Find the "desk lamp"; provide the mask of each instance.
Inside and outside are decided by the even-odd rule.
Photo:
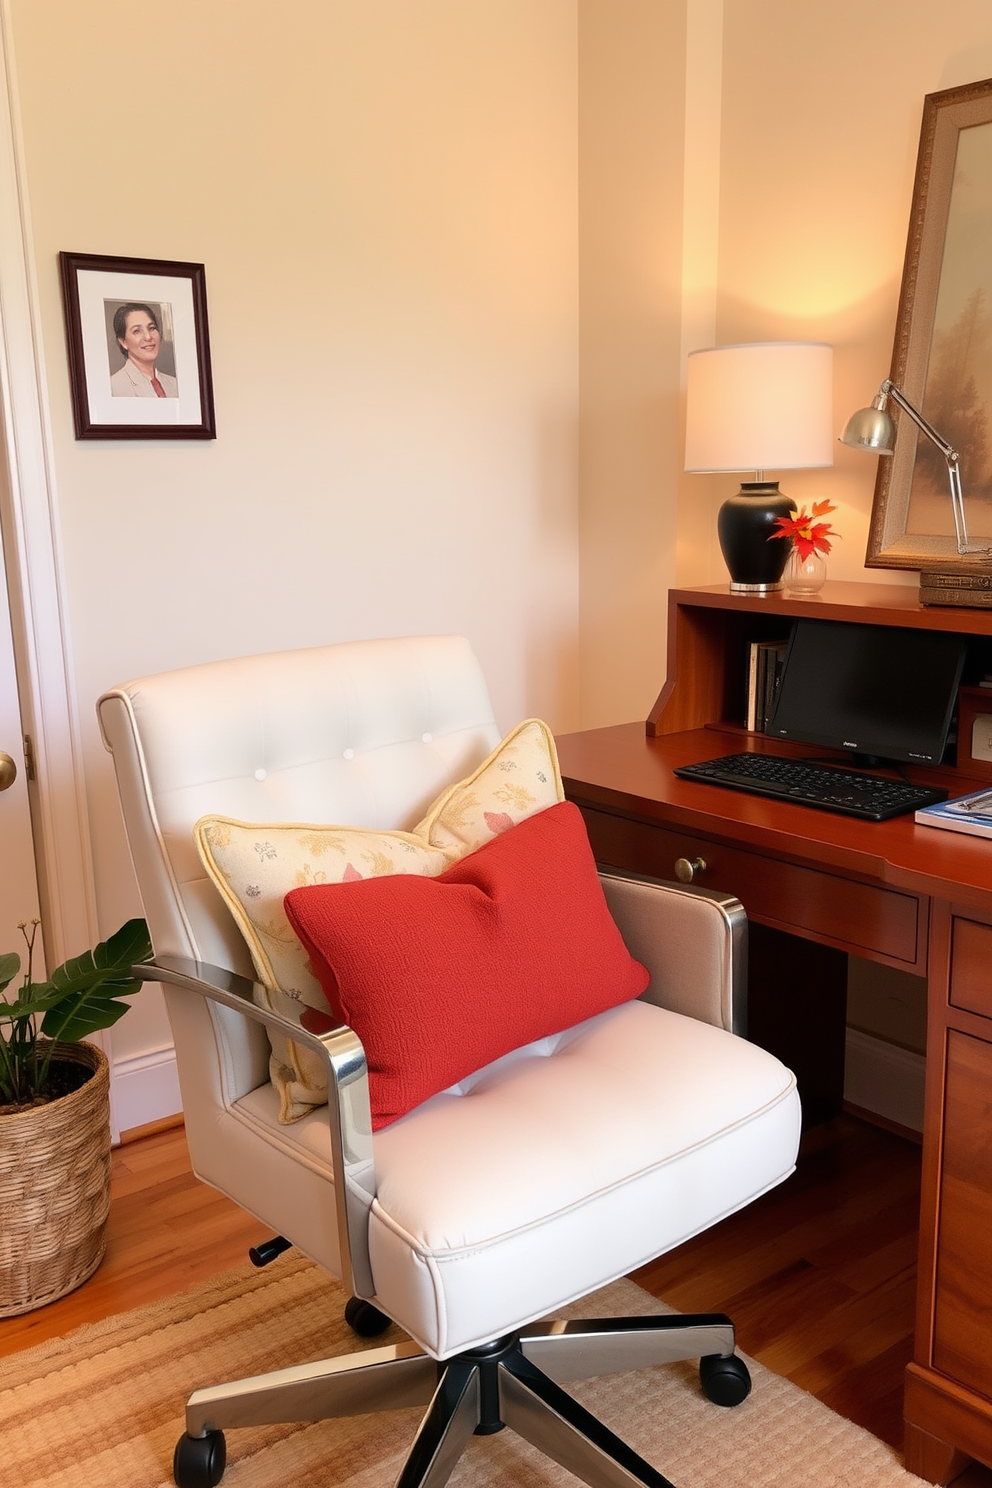
[[[740,490],[723,503],[717,521],[721,550],[730,574],[730,592],[769,593],[779,590],[791,544],[767,540],[777,535],[775,520],[796,510],[794,501],[779,490],[778,482],[765,480],[765,471],[832,466],[832,347],[816,342],[765,342],[709,348],[690,353],[688,360],[685,471],[695,473],[755,471],[755,480],[742,482]]]
[[[967,527],[959,466],[959,455],[928,422],[898,387],[887,378],[882,384],[871,406],[860,410],[852,415],[840,439],[846,446],[890,457],[895,449],[896,425],[886,406],[890,398],[905,413],[944,457],[948,471],[957,550],[958,555],[976,554],[989,556],[990,548],[970,543]]]

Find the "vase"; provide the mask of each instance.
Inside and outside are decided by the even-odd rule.
[[[826,578],[826,561],[822,554],[815,551],[811,552],[808,557],[802,557],[794,545],[787,560],[784,577],[785,587],[790,595],[798,597],[816,595],[822,587]]]
[[[725,500],[718,513],[717,528],[720,547],[731,578],[730,592],[766,594],[781,591],[783,570],[787,561],[786,542],[769,540],[776,537],[776,519],[795,515],[795,502],[781,491],[776,481],[743,482],[740,491]]]
[[[56,1044],[56,1058],[85,1067],[85,1079],[78,1089],[51,1102],[0,1116],[0,1318],[12,1317],[50,1303],[82,1284],[93,1273],[103,1256],[110,1199],[111,1141],[109,1111],[109,1065],[101,1049],[83,1042]]]

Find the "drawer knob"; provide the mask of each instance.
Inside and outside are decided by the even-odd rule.
[[[674,868],[676,879],[683,884],[691,884],[697,874],[701,875],[707,870],[707,865],[703,857],[697,857],[691,861],[684,856],[676,860]]]

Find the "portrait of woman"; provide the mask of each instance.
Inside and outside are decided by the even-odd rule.
[[[147,303],[127,302],[118,306],[113,316],[113,329],[124,363],[109,379],[113,397],[136,397],[179,398],[177,377],[156,368],[163,340],[158,315]]]

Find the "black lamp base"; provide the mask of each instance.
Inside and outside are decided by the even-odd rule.
[[[717,525],[721,550],[730,575],[730,592],[758,594],[778,592],[784,587],[782,578],[792,545],[787,538],[777,539],[776,518],[787,516],[796,510],[795,502],[779,490],[778,482],[742,482],[740,491],[726,500],[720,508]]]

